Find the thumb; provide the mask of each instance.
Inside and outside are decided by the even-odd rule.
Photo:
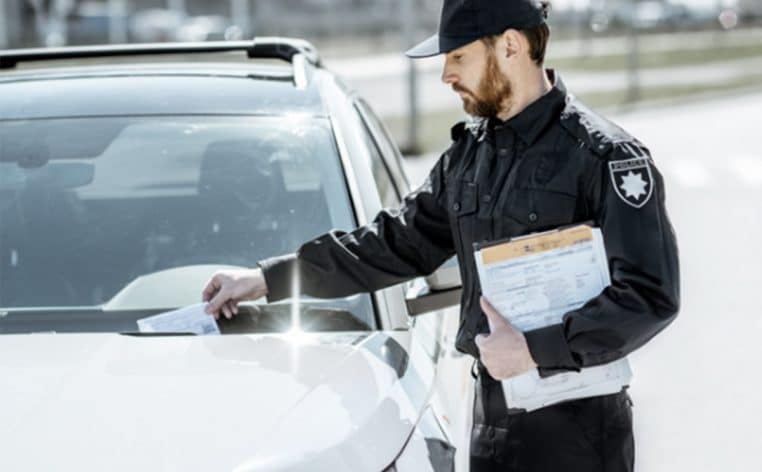
[[[479,334],[474,337],[474,341],[478,348],[481,350],[483,345],[486,341],[487,340],[487,336],[483,334]]]
[[[503,316],[499,314],[497,310],[490,304],[483,295],[480,299],[480,304],[483,311],[486,315],[492,326],[496,328],[502,326],[507,325],[507,322]]]

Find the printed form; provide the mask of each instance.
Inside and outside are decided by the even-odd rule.
[[[200,303],[176,310],[167,312],[137,320],[139,332],[171,333],[191,333],[199,335],[217,335],[221,334],[213,316],[207,315],[204,311],[206,303]]]
[[[505,242],[483,245],[475,253],[477,267],[483,295],[506,319],[518,329],[525,331],[560,323],[564,314],[582,306],[600,293],[611,283],[601,229],[583,225],[566,229],[530,235]],[[627,359],[623,358],[608,364],[586,368],[579,371],[558,374],[542,379],[536,369],[502,382],[505,398],[509,408],[522,409],[529,411],[566,400],[615,393],[630,382],[632,375]]]

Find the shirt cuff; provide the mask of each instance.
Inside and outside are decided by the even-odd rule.
[[[574,359],[570,350],[564,334],[563,323],[556,324],[533,330],[524,333],[529,350],[532,357],[537,364],[541,377],[544,377],[565,371],[579,371],[580,369]]]
[[[286,255],[264,259],[256,264],[262,269],[267,289],[266,300],[270,303],[287,298],[292,297],[293,293],[295,278],[298,275],[296,270],[297,264],[297,255],[294,253]]]

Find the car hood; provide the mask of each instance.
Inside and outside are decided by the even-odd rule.
[[[53,334],[7,335],[0,338],[0,470],[306,470],[383,470],[401,450],[426,402],[433,375],[430,364],[414,359],[423,356],[407,333],[376,332],[293,336],[275,335],[187,337],[137,337],[114,334]]]

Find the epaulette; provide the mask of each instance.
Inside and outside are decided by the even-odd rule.
[[[466,130],[466,121],[461,121],[453,125],[451,129],[451,137],[452,141],[458,141],[463,135]]]
[[[471,133],[477,139],[481,136],[486,128],[487,120],[477,117],[473,117],[466,120],[461,121],[455,124],[451,129],[451,137],[454,142],[464,136],[467,131]]]
[[[566,105],[560,116],[560,122],[563,128],[597,156],[604,158],[610,158],[612,149],[620,143],[633,145],[640,148],[642,147],[638,140],[614,123],[591,110],[571,95],[568,95]]]

